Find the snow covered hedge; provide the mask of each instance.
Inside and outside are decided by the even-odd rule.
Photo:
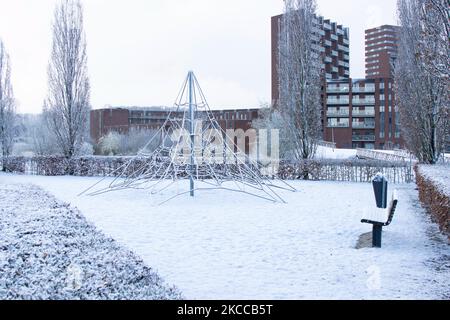
[[[0,300],[7,299],[114,299],[182,299],[180,292],[174,287],[169,287],[157,273],[149,267],[136,255],[99,231],[92,225],[75,209],[66,204],[58,202],[55,198],[36,186],[28,185],[0,185]]]
[[[390,182],[397,183],[412,182],[414,177],[414,173],[409,164],[405,162],[392,162],[376,160],[341,159],[319,159],[315,160],[306,160],[298,162],[290,162],[282,161],[279,167],[278,176],[283,179],[301,179],[358,182],[370,182],[373,176],[378,172],[382,172]],[[134,172],[136,168],[140,166],[148,160],[146,158],[132,157],[98,156],[79,157],[68,160],[63,157],[53,157],[33,157],[29,158],[21,157],[8,157],[4,162],[4,169],[9,172],[42,175],[64,175],[69,174],[79,176],[101,176],[114,175],[116,170],[122,167],[132,159],[132,161],[125,169],[127,174]]]
[[[36,156],[34,157],[8,157],[3,160],[3,170],[7,172],[52,176],[65,175],[69,174],[79,176],[105,176],[111,174],[128,161],[131,157],[111,157],[93,156],[73,158],[69,160],[67,158],[60,156]],[[134,163],[140,163],[138,158]]]
[[[419,192],[419,197],[421,201],[431,214],[434,220],[438,222],[442,231],[447,234],[450,240],[450,165],[419,165],[415,167],[417,184]]]

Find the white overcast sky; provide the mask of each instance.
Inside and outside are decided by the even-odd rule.
[[[271,62],[270,58],[271,42],[270,17],[282,13],[283,0],[83,0],[88,46],[88,65],[91,83],[91,101],[93,108],[100,108],[106,105],[146,106],[159,105],[172,105],[187,71],[192,69],[196,74],[210,105],[214,108],[221,107],[256,107],[262,102],[270,102]],[[12,63],[12,77],[15,94],[21,113],[40,113],[47,89],[47,66],[51,44],[51,24],[54,6],[57,0],[0,0],[0,35],[8,49]],[[396,24],[396,0],[317,0],[319,14],[350,28],[351,74],[353,78],[364,77],[364,29],[384,24]]]

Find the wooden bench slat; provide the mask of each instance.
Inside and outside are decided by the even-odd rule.
[[[376,208],[361,220],[361,222],[366,223],[375,224],[379,225],[386,226],[390,224],[393,218],[393,216],[395,212],[398,201],[398,197],[397,192],[398,191],[394,190],[391,201],[390,200],[389,206],[385,209]]]

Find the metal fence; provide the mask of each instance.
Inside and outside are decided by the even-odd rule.
[[[301,179],[306,180],[317,180],[359,182],[369,182],[380,171],[392,183],[407,183],[414,182],[415,176],[414,171],[409,162],[401,161],[366,160],[357,159],[341,160],[318,159],[316,160],[290,161],[282,161],[276,164],[276,176],[282,179],[291,180]],[[63,175],[86,176],[114,176],[121,172],[128,172],[123,170],[125,163],[128,171],[133,172],[133,168],[139,167],[149,159],[142,157],[108,157],[96,156],[73,158],[69,160],[63,157],[52,157],[11,157],[3,158],[0,162],[0,170],[22,174],[54,176]]]

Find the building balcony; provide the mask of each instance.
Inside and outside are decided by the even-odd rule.
[[[331,34],[330,36],[332,40],[337,41],[338,41],[338,36],[335,34]]]
[[[353,98],[352,103],[354,105],[374,105],[375,103],[375,99],[373,98],[371,99],[367,98],[365,99]]]
[[[375,129],[375,123],[367,122],[352,122],[352,128],[357,129]]]
[[[334,86],[328,86],[327,88],[327,92],[330,93],[348,93],[349,91],[349,87],[347,86],[342,86],[338,87]]]
[[[324,61],[327,63],[331,63],[332,62],[332,58],[327,56],[324,58]]]
[[[348,60],[350,60],[350,56],[348,54],[344,54],[343,56],[344,60],[350,61]]]
[[[345,33],[343,29],[337,28],[336,33],[339,35],[344,35]]]
[[[344,51],[344,52],[348,53],[349,51],[349,47],[341,45],[338,45],[338,50]]]
[[[375,141],[375,135],[353,135],[352,137],[352,141]]]
[[[331,47],[332,44],[330,40],[324,40],[324,45],[330,47]]]
[[[352,112],[352,116],[355,117],[375,117],[375,111],[373,110],[359,110],[357,111],[353,110]]]
[[[313,34],[311,38],[313,41],[319,42],[321,38],[318,34]]]
[[[327,116],[330,117],[349,117],[349,111],[347,110],[327,110]]]
[[[348,105],[349,103],[349,99],[347,98],[348,99],[343,98],[339,99],[332,98],[328,98],[327,101],[327,105]]]
[[[338,68],[333,66],[331,69],[331,72],[336,73],[339,71]]]
[[[337,57],[338,57],[338,52],[334,50],[332,50],[331,53],[332,56]]]
[[[324,22],[323,27],[325,30],[331,30],[331,24],[325,23]]]
[[[339,66],[348,67],[349,67],[349,63],[348,63],[344,61],[339,60],[338,63]]]
[[[349,70],[344,70],[344,75],[349,76]]]
[[[349,40],[345,38],[344,37],[343,42],[345,45],[349,45]]]
[[[344,122],[342,123],[328,123],[327,127],[330,128],[347,128],[349,127],[349,123]]]
[[[352,88],[352,92],[357,93],[375,93],[375,86],[366,86],[362,87],[358,86],[353,86]]]

